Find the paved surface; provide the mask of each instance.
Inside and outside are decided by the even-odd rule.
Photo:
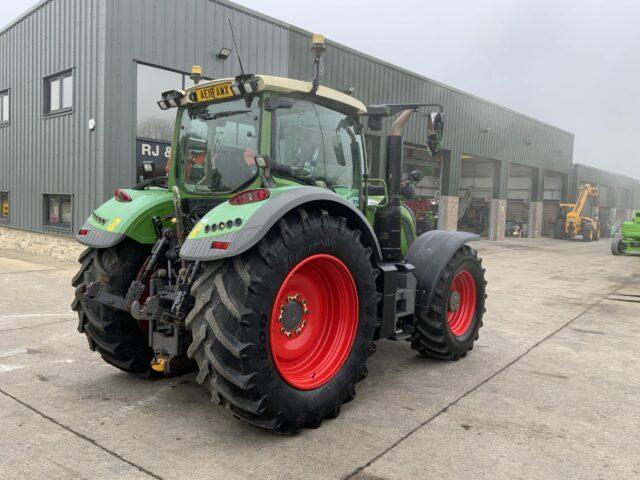
[[[406,344],[384,341],[370,361],[370,375],[359,385],[357,399],[344,407],[340,417],[294,437],[280,437],[245,425],[214,404],[190,376],[149,382],[116,371],[88,350],[86,339],[75,331],[77,322],[69,307],[73,292],[69,282],[77,266],[0,250],[0,478],[159,478],[168,479],[191,478],[340,478],[371,479],[404,478],[530,478],[535,479],[640,478],[640,303],[620,300],[640,300],[640,286],[640,258],[612,257],[607,240],[591,244],[546,240],[512,240],[496,243],[478,242],[488,275],[488,311],[476,350],[455,364],[417,358]]]

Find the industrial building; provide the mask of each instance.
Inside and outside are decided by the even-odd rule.
[[[240,72],[228,23],[232,22],[246,71],[305,79],[311,78],[310,32],[222,0],[44,0],[0,32],[0,226],[70,236],[84,221],[94,208],[111,195],[115,187],[132,186],[140,177],[162,173],[170,151],[171,122],[176,111],[161,111],[156,105],[162,91],[184,88],[191,81],[188,74],[192,65],[202,65],[205,78],[232,77]],[[412,119],[405,136],[405,171],[433,166],[437,174],[425,177],[416,188],[426,208],[437,208],[439,228],[474,230],[493,239],[503,239],[508,222],[526,223],[529,236],[536,237],[549,230],[547,223],[555,220],[559,201],[574,193],[577,183],[591,179],[606,186],[606,206],[620,213],[638,207],[640,196],[637,181],[580,166],[572,169],[574,135],[569,132],[329,41],[322,78],[323,85],[350,92],[367,104],[390,102],[425,102],[442,104],[446,113],[444,151],[434,159],[427,156],[425,118]],[[373,176],[380,175],[385,132],[366,132],[366,147],[370,156]]]

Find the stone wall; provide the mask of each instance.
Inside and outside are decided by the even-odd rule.
[[[72,238],[58,235],[38,233],[15,229],[4,226],[0,226],[0,248],[11,249],[31,253],[51,256],[65,261],[76,262],[81,252],[86,248],[78,243]]]

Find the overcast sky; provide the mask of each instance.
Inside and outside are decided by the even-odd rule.
[[[285,0],[237,0],[240,4],[314,32],[323,33],[327,38],[560,127],[575,134],[574,162],[587,164],[640,178],[640,155],[634,145],[640,134],[640,0],[410,0],[350,0],[297,1]],[[1,26],[37,2],[33,0],[3,1]]]

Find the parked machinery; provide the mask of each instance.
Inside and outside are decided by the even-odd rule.
[[[467,231],[482,235],[488,231],[490,216],[489,200],[484,196],[479,198],[472,187],[468,187],[460,200],[458,215],[458,228],[463,231]]]
[[[623,222],[619,233],[614,238],[611,245],[611,251],[613,255],[632,254],[640,254],[640,211],[636,211],[632,220]]]
[[[576,203],[569,203],[561,202],[559,216],[556,222],[555,233],[555,238],[560,239],[572,239],[581,234],[583,241],[588,241],[599,240],[601,231],[598,219],[594,219],[581,215],[589,198],[594,198],[599,196],[599,188],[589,184],[585,184],[580,187]]]
[[[425,140],[433,156],[440,150],[444,125],[442,106],[422,104],[381,104],[367,107],[352,96],[319,85],[320,56],[325,50],[323,37],[313,35],[314,77],[312,82],[254,74],[203,82],[198,68],[192,72],[196,84],[185,91],[165,91],[158,105],[164,109],[175,108],[177,113],[168,177],[148,180],[131,189],[117,189],[113,198],[95,210],[75,237],[89,248],[80,256],[81,268],[73,280],[77,295],[72,307],[79,314],[79,330],[106,362],[122,370],[142,376],[174,374],[184,368],[197,368],[196,380],[237,417],[257,426],[289,434],[337,416],[343,403],[354,399],[356,383],[367,377],[366,358],[375,351],[375,339],[405,340],[420,354],[453,361],[466,355],[476,341],[485,309],[485,280],[480,258],[466,243],[479,237],[468,233],[435,231],[416,237],[414,216],[401,202],[402,130],[413,113],[422,108],[434,110],[427,114]],[[384,118],[396,117],[388,134],[385,179],[369,178],[362,120],[373,130],[381,130]],[[169,416],[179,406],[167,405]]]

